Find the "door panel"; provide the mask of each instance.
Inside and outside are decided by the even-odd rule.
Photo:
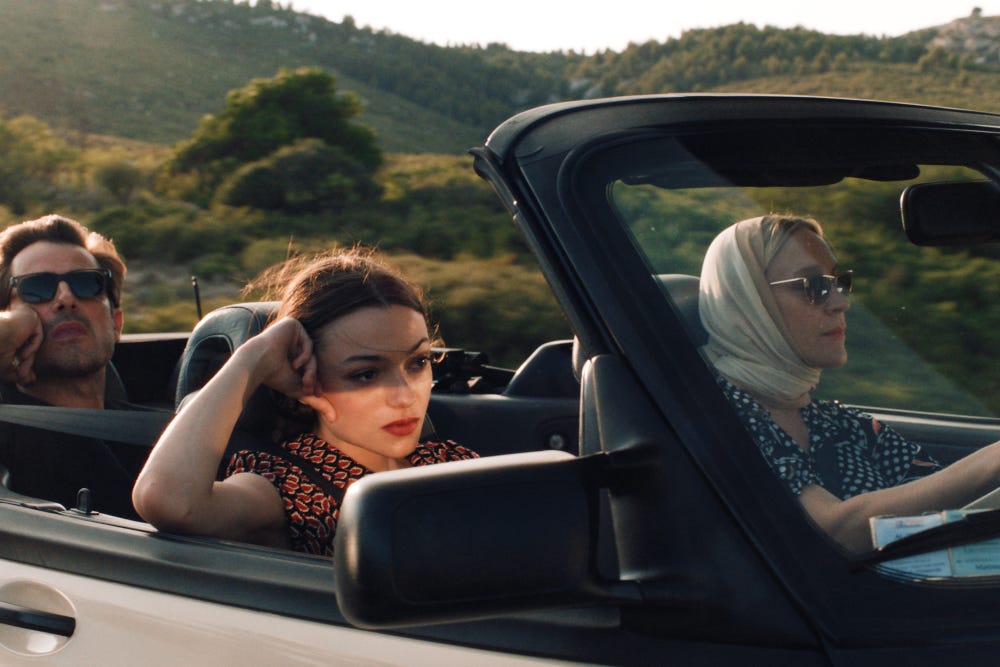
[[[422,641],[313,622],[218,604],[35,567],[9,561],[0,561],[0,601],[10,604],[12,598],[25,607],[33,605],[42,611],[53,606],[53,600],[62,600],[58,611],[75,618],[75,628],[68,638],[6,625],[0,626],[0,663],[7,665],[38,665],[40,657],[45,665],[197,665],[208,664],[439,665],[443,664],[520,665],[554,664],[548,661],[475,650],[453,645]]]

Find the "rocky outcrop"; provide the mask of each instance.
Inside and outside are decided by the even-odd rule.
[[[1000,66],[1000,16],[983,16],[981,10],[975,9],[969,17],[958,19],[939,27],[936,35],[929,43],[930,48],[938,47],[962,55],[967,55],[975,65]]]

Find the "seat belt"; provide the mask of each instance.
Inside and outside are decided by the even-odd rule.
[[[33,427],[50,431],[130,444],[152,446],[175,414],[169,411],[69,408],[48,406],[0,404],[0,421],[25,426]]]

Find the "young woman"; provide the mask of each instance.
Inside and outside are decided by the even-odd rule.
[[[703,350],[718,372],[720,385],[773,471],[797,497],[813,521],[851,551],[871,549],[869,517],[880,515],[906,515],[959,507],[1000,485],[1000,443],[992,444],[942,470],[921,448],[862,412],[832,402],[812,400],[811,391],[817,386],[823,369],[841,366],[847,362],[845,312],[850,308],[851,274],[840,269],[817,221],[800,217],[770,215],[738,222],[718,235],[705,255],[700,282],[699,311],[710,338]]]
[[[185,405],[158,441],[133,489],[133,502],[141,517],[163,530],[289,547],[305,552],[330,555],[343,490],[356,479],[374,472],[476,457],[474,453],[452,442],[419,442],[431,390],[431,336],[421,290],[360,248],[285,265],[273,282],[286,285],[277,317],[263,332],[244,343],[189,404]],[[239,451],[228,462],[226,479],[216,482],[216,472],[238,418],[250,395],[260,386],[270,387],[312,410],[312,428],[264,451]]]

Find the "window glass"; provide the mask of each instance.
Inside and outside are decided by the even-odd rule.
[[[909,242],[901,228],[900,195],[906,186],[919,182],[984,180],[984,174],[972,168],[949,165],[922,164],[905,178],[844,178],[830,184],[799,187],[736,187],[701,163],[689,162],[655,177],[619,179],[608,189],[612,207],[630,231],[653,272],[699,275],[704,252],[717,233],[736,221],[769,213],[788,213],[813,217],[821,223],[843,269],[854,269],[854,292],[847,316],[849,361],[843,368],[825,370],[815,396],[857,405],[991,417],[1000,416],[1000,374],[996,373],[996,352],[1000,347],[1000,248],[997,244],[975,246],[919,247]]]

